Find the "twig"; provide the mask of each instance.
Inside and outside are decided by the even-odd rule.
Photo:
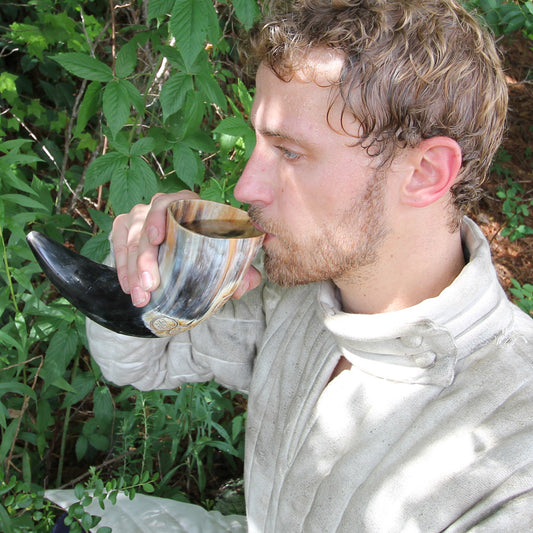
[[[39,359],[43,357],[41,356],[37,356],[30,359],[11,365],[0,369],[0,372],[3,371],[11,369],[16,367],[19,366],[27,364],[37,359]]]
[[[84,167],[83,171],[78,184],[73,192],[71,199],[68,206],[67,211],[70,215],[72,213],[75,207],[76,202],[81,196],[84,187],[87,170],[90,165],[99,154],[99,149],[98,147],[93,151],[92,151],[89,159],[87,163]]]
[[[21,424],[24,414],[28,407],[29,403],[29,396],[25,394],[23,404],[17,424],[17,427],[6,462],[5,479],[9,479],[9,470],[10,468],[14,450]],[[37,383],[37,379],[44,363],[44,357],[40,355],[41,359],[41,362],[35,374],[31,388],[34,391]]]
[[[131,449],[116,457],[109,459],[105,461],[99,465],[94,467],[94,471],[98,471],[112,464],[120,461],[126,457],[131,455],[137,451],[136,449]],[[90,471],[83,474],[71,480],[58,488],[60,489],[64,489],[75,485],[91,475]]]
[[[69,153],[72,137],[72,126],[77,117],[85,91],[87,83],[85,79],[82,82],[74,103],[71,116],[65,133],[65,142],[62,166],[59,179],[58,188],[56,199],[56,213],[59,213],[61,208],[61,201],[63,185],[66,181],[66,173],[69,157]],[[74,192],[70,186],[69,187],[70,192]]]
[[[112,30],[111,35],[112,42],[111,46],[112,66],[112,70],[113,76],[115,75],[116,61],[116,38],[115,15],[115,7],[113,3],[113,0],[109,0],[110,9],[111,15],[111,26]]]
[[[39,144],[41,150],[45,153],[56,168],[60,170],[59,166],[51,153],[43,143],[41,143],[37,137],[21,119],[13,113],[12,109],[8,109],[11,114],[27,132],[32,139]]]

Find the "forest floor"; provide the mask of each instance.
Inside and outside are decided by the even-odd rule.
[[[506,180],[507,176],[524,188],[522,198],[525,204],[533,199],[533,43],[519,34],[505,39],[499,44],[504,56],[506,72],[508,79],[510,96],[507,133],[502,148],[503,157],[498,158],[492,172],[484,185],[485,193],[477,210],[471,214],[481,227],[490,242],[494,261],[503,287],[507,290],[512,286],[511,278],[523,285],[527,283],[533,284],[533,234],[513,241],[500,235],[506,224],[506,218],[503,212],[503,200],[497,196],[498,188],[507,186]],[[523,222],[533,229],[533,208]]]

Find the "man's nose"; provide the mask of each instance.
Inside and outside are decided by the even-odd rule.
[[[272,202],[274,198],[274,179],[272,162],[260,152],[256,144],[256,146],[237,183],[234,190],[234,195],[237,200],[243,203],[264,207]]]

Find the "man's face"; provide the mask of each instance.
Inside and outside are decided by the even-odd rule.
[[[296,73],[289,82],[282,81],[268,68],[262,65],[258,70],[255,97],[251,119],[257,135],[256,147],[235,189],[235,198],[249,204],[252,221],[267,234],[264,243],[266,273],[271,280],[282,285],[292,285],[323,280],[357,279],[374,261],[386,231],[383,220],[386,180],[370,166],[377,164],[363,149],[354,145],[355,139],[342,130],[338,100],[330,110],[332,92],[331,83],[338,79],[342,65],[342,58],[334,52],[319,50],[311,53],[307,68]],[[357,125],[344,122],[344,127],[355,132]]]

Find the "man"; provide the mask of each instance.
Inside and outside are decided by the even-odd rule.
[[[463,215],[474,198],[502,136],[506,104],[506,86],[494,43],[456,0],[350,1],[300,0],[289,11],[266,22],[253,43],[258,60],[257,89],[251,119],[257,135],[257,145],[235,189],[235,198],[249,205],[253,224],[265,232],[264,269],[268,280],[261,280],[258,270],[250,270],[237,295],[220,313],[186,334],[166,339],[145,340],[118,336],[92,323],[87,324],[91,351],[107,378],[118,384],[131,383],[141,389],[172,388],[184,382],[215,379],[223,385],[249,393],[245,462],[247,525],[249,532],[533,531],[533,432],[532,403],[533,322],[506,299],[491,263],[489,248],[477,226]],[[117,217],[112,234],[119,280],[136,305],[143,306],[159,282],[156,260],[157,246],[164,238],[164,211],[170,201],[192,194],[157,195],[149,206],[136,206],[129,215]]]

